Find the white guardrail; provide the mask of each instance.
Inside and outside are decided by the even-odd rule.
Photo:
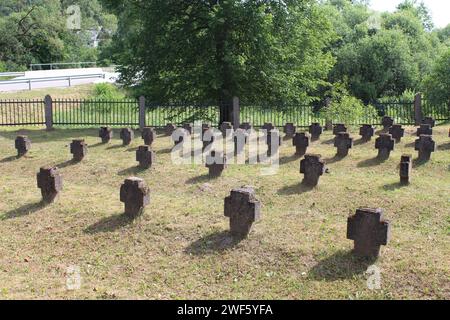
[[[25,72],[0,72],[0,77],[14,77],[25,76]]]
[[[32,90],[32,83],[37,82],[41,82],[62,81],[67,80],[68,82],[69,88],[71,85],[71,81],[74,80],[84,79],[99,78],[105,79],[106,78],[106,74],[102,73],[103,74],[98,74],[76,75],[66,76],[48,77],[38,78],[20,79],[6,80],[0,81],[0,86],[2,85],[15,84],[28,84],[29,88],[29,90]]]

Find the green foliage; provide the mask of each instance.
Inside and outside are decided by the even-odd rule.
[[[313,0],[295,0],[282,2],[268,1],[240,1],[236,0],[183,2],[177,0],[161,1],[125,1],[109,1],[109,5],[114,8],[119,16],[119,30],[115,40],[115,62],[121,66],[122,80],[129,85],[134,85],[139,78],[139,87],[149,99],[162,102],[175,100],[198,101],[226,101],[234,95],[248,101],[298,101],[308,98],[308,93],[323,84],[333,63],[332,56],[323,49],[333,36],[330,24],[320,7]]]
[[[424,90],[425,96],[427,100],[431,105],[440,106],[444,109],[450,110],[450,49],[447,50],[436,62],[433,69],[432,73],[425,79],[424,84]]]
[[[94,86],[93,93],[91,97],[92,99],[109,100],[120,100],[125,98],[125,94],[116,86],[112,84],[108,83],[99,83]]]
[[[370,105],[365,106],[362,101],[350,95],[344,85],[338,83],[332,88],[330,95],[331,100],[329,106],[321,110],[321,117],[324,119],[331,119],[335,123],[353,124],[356,123],[361,122],[361,119],[366,119],[369,124],[369,120],[377,118],[377,113],[374,107]]]

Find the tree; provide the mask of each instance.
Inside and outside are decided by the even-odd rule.
[[[425,79],[424,84],[424,92],[427,100],[431,105],[436,106],[442,106],[447,107],[450,111],[450,80],[449,76],[450,72],[450,49],[447,50],[436,62],[433,69],[432,73]]]
[[[138,77],[140,87],[150,99],[160,102],[179,100],[186,101],[212,101],[220,103],[230,101],[233,95],[252,102],[297,101],[306,98],[310,92],[323,82],[333,63],[332,56],[323,50],[333,35],[330,25],[317,4],[312,0],[290,0],[286,1],[264,0],[209,0],[182,2],[175,0],[125,1],[108,1],[119,17],[119,31],[115,41],[117,63],[121,65],[122,80],[129,85],[134,85]],[[221,120],[229,118],[225,113]]]

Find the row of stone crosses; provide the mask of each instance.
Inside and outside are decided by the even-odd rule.
[[[358,255],[368,257],[378,257],[381,245],[387,245],[390,235],[390,226],[388,221],[384,220],[382,209],[359,208],[354,215],[348,218],[347,235],[348,239],[354,240],[354,252]],[[230,218],[230,232],[233,237],[241,239],[247,237],[253,223],[261,218],[260,203],[256,198],[254,190],[249,186],[231,190],[230,196],[225,198],[224,210],[225,216]],[[310,141],[319,140],[324,129],[317,123],[313,123],[309,128],[309,133],[303,132],[296,132],[296,127],[291,123],[287,123],[284,127],[284,132],[288,138],[292,138],[293,144],[296,148],[296,155],[305,156],[300,165],[300,172],[304,174],[303,183],[313,187],[317,185],[320,177],[326,170],[325,164],[320,155],[306,154]],[[125,180],[120,189],[120,200],[125,206],[125,214],[131,218],[139,216],[150,202],[150,191],[144,180],[136,177],[130,177]],[[41,191],[43,203],[52,203],[62,189],[62,177],[57,167],[46,166],[41,168],[37,175],[37,184]],[[378,156],[383,159],[387,159],[394,148],[394,141],[400,141],[404,134],[404,129],[394,123],[390,117],[384,117],[383,122],[384,131],[376,141],[375,147],[379,150]],[[432,138],[432,129],[436,122],[430,118],[426,118],[417,131],[419,138],[415,144],[420,159],[429,159],[431,152],[435,150],[435,144]],[[155,160],[155,152],[150,148],[156,137],[155,129],[146,126],[141,133],[145,145],[139,146],[136,152],[136,159],[142,168],[150,168]],[[337,156],[344,157],[348,154],[348,150],[353,146],[353,141],[344,124],[336,124],[333,129],[337,150]],[[74,161],[79,162],[83,160],[87,153],[88,147],[83,139],[77,139],[72,141],[70,148]],[[412,155],[403,155],[401,159],[400,172],[400,180],[402,184],[408,184],[412,167]],[[15,139],[15,146],[18,152],[18,157],[24,156],[32,146],[29,137],[21,135]],[[375,128],[370,125],[364,125],[359,129],[363,141],[370,141],[375,134]],[[215,177],[219,176],[227,165],[225,160],[222,164],[207,164],[210,176]],[[124,145],[129,145],[134,138],[134,132],[129,128],[124,128],[119,133]],[[113,136],[113,130],[108,127],[101,127],[99,133],[102,143],[108,143]],[[276,127],[267,122],[262,128],[266,130],[267,144],[271,141],[270,135]],[[243,134],[251,129],[251,124],[243,123],[234,134]],[[172,124],[167,124],[165,128],[166,135],[171,135],[177,128]],[[224,122],[220,128],[223,134],[228,130],[233,129],[231,123]],[[192,134],[192,124],[184,124],[183,128],[187,134]],[[202,134],[210,129],[209,125],[202,125]],[[204,150],[213,141],[203,141]],[[181,136],[174,144],[180,144],[185,136]],[[243,151],[235,148],[235,153]]]

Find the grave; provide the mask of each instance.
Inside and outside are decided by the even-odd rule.
[[[75,139],[77,140],[72,140],[72,142],[70,145],[70,152],[73,156],[73,160],[78,162],[84,160],[82,159],[86,156],[88,149],[88,145],[86,144],[84,139]]]
[[[173,134],[173,133],[177,128],[174,124],[170,123],[168,123],[164,128],[165,135],[170,136]]]
[[[394,123],[394,122],[393,118],[392,118],[388,116],[384,116],[382,119],[382,125],[384,130],[387,131]]]
[[[353,146],[353,138],[350,137],[349,133],[345,132],[339,132],[336,136],[334,140],[334,145],[337,149],[337,157],[345,157],[348,155],[349,151]]]
[[[318,123],[312,123],[309,127],[309,132],[311,136],[311,141],[315,141],[319,140],[321,135],[323,132],[323,127]]]
[[[296,151],[295,155],[300,156],[301,156],[305,155],[309,146],[311,138],[310,134],[309,134],[305,132],[299,132],[294,135],[292,142],[294,144],[292,145],[296,147]]]
[[[182,126],[182,128],[186,130],[189,134],[190,136],[192,133],[193,128],[191,123],[184,123]]]
[[[44,166],[46,167],[41,167],[37,175],[37,185],[40,190],[41,188],[42,201],[46,203],[51,203],[54,201],[58,194],[62,189],[62,178],[57,167]]]
[[[432,136],[433,134],[433,130],[430,124],[421,124],[419,128],[417,130],[417,134],[416,132],[417,137],[420,137],[422,135],[428,135]]]
[[[286,123],[284,127],[284,131],[286,138],[293,138],[296,132],[296,126],[292,123]]]
[[[431,126],[431,128],[434,128],[436,123],[435,119],[431,117],[426,117],[422,120],[422,124],[427,124]]]
[[[125,215],[131,218],[135,218],[143,213],[144,209],[150,202],[150,191],[144,180],[136,177],[130,177],[125,180],[120,189],[120,201],[125,204]]]
[[[130,128],[122,128],[120,132],[120,138],[122,141],[124,146],[129,146],[134,138],[134,131]]]
[[[421,161],[426,161],[430,160],[431,156],[431,153],[436,151],[436,144],[433,140],[431,135],[421,135],[415,142],[415,149],[419,154],[418,159]]]
[[[233,127],[231,123],[232,122],[223,122],[220,126],[219,128],[222,133],[223,137],[225,137],[228,135],[226,134],[232,135],[233,133]]]
[[[375,133],[375,127],[369,124],[364,124],[360,127],[359,131],[359,135],[361,136],[362,141],[364,141],[366,142],[371,140]]]
[[[233,136],[234,146],[234,155],[237,156],[245,152],[245,147],[248,141],[248,134],[246,130],[240,128],[236,130],[235,131]]]
[[[226,156],[221,153],[216,153],[216,151],[211,151],[209,155],[207,155],[206,160],[206,166],[209,170],[209,176],[214,178],[215,177],[219,177],[227,166]]]
[[[15,142],[15,149],[17,150],[18,156],[19,157],[21,157],[25,155],[31,148],[31,140],[26,136],[24,135],[20,135],[16,137]]]
[[[99,137],[101,138],[102,142],[103,143],[107,143],[111,140],[113,136],[113,132],[112,128],[108,127],[101,127],[99,131]]]
[[[400,166],[400,184],[403,185],[407,185],[411,182],[410,181],[412,170],[412,155],[403,154],[401,157]]]
[[[275,128],[271,122],[267,122],[269,123],[264,123],[264,125],[260,128],[263,130],[267,130],[265,131],[269,132],[275,129]]]
[[[261,203],[256,199],[254,189],[247,187],[243,187],[231,190],[230,196],[226,197],[224,203],[224,215],[230,219],[230,232],[233,237],[239,239],[243,239],[247,237],[251,229],[253,223],[261,219]]]
[[[272,129],[271,131],[267,131],[266,134],[267,153],[267,157],[271,157],[277,153],[282,143],[282,139],[278,130],[274,130]],[[275,142],[275,145],[272,145],[273,142]]]
[[[248,122],[246,122],[242,123],[239,127],[239,128],[247,131],[252,129],[252,125]]]
[[[390,154],[390,152],[394,150],[395,141],[394,140],[390,134],[386,133],[381,133],[379,137],[376,140],[375,145],[375,149],[378,149],[378,159],[385,160],[389,158]]]
[[[335,124],[333,128],[333,133],[335,136],[342,132],[346,132],[348,131],[347,127],[343,124]]]
[[[395,124],[389,128],[389,132],[391,135],[395,140],[398,144],[400,142],[402,137],[404,137],[404,134],[405,130],[401,125]]]
[[[354,253],[359,256],[369,258],[377,258],[379,255],[381,245],[387,245],[390,239],[390,222],[383,219],[383,210],[381,209],[361,208],[357,210],[355,215],[349,217],[347,223],[347,239],[354,241]]]
[[[317,186],[319,179],[325,172],[326,168],[325,164],[320,155],[306,154],[304,159],[300,163],[300,173],[304,175],[303,184],[312,187]]]
[[[142,130],[141,137],[144,141],[145,145],[151,146],[153,143],[156,137],[156,133],[154,129],[151,127],[144,127]],[[171,132],[170,136],[172,134]]]
[[[155,152],[151,150],[150,146],[146,145],[142,146],[139,146],[136,152],[136,161],[138,161],[141,168],[145,168],[146,169],[151,168],[152,165],[155,161],[156,157]]]

